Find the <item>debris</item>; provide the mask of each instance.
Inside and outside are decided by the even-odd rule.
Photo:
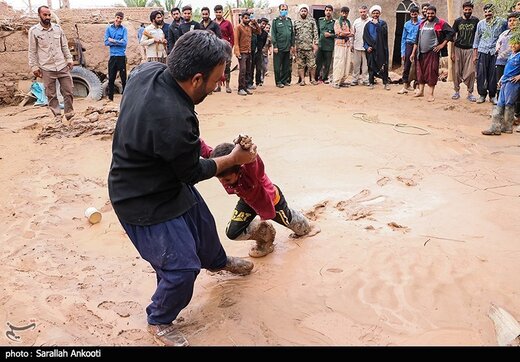
[[[495,325],[495,329],[498,345],[503,346],[520,346],[520,325],[516,319],[512,315],[502,308],[492,304],[489,311],[488,315]]]

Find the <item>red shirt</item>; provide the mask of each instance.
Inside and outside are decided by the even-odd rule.
[[[221,23],[219,24],[221,32],[221,38],[228,41],[233,48],[234,44],[234,33],[233,26],[229,20],[223,19]],[[215,21],[218,25],[218,22],[215,18]]]
[[[275,187],[265,173],[263,161],[258,155],[254,161],[241,166],[238,176],[238,182],[234,185],[223,185],[228,194],[236,194],[255,210],[262,220],[267,220],[272,219],[276,216],[275,205],[278,201],[279,197]]]

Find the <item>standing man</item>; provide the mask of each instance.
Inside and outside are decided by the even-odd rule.
[[[252,57],[252,64],[253,62],[252,71],[252,78],[254,78],[256,86],[263,86],[263,73],[264,75],[263,66],[263,49],[267,42],[268,38],[268,34],[265,30],[266,26],[270,21],[266,18],[260,18],[260,28],[261,32],[256,37],[256,48]]]
[[[202,7],[201,12],[202,20],[200,24],[202,30],[206,30],[211,31],[219,38],[222,38],[221,33],[220,26],[210,18],[210,9],[207,7]]]
[[[294,35],[292,22],[288,16],[288,8],[287,4],[280,4],[279,7],[280,15],[272,21],[271,32],[272,41],[273,45],[275,82],[277,87],[281,88],[291,85],[291,57],[294,53]]]
[[[381,10],[381,6],[375,5],[370,8],[370,13],[372,18],[365,27],[363,37],[364,43],[364,47],[367,53],[367,60],[369,72],[369,85],[370,89],[374,89],[374,85],[375,77],[380,77],[383,81],[385,91],[390,89],[388,82],[388,64],[389,60],[388,41],[388,30],[387,23],[383,20],[380,19]]]
[[[460,84],[463,83],[467,86],[468,94],[467,99],[471,102],[475,102],[476,98],[473,94],[475,79],[475,65],[473,61],[473,45],[476,31],[479,19],[471,15],[474,7],[472,2],[468,1],[462,4],[463,12],[463,16],[456,19],[453,25],[453,29],[455,32],[455,40],[452,46],[451,58],[454,63],[453,72],[453,82],[455,92],[451,98],[455,100],[460,98]]]
[[[150,18],[151,24],[146,27],[141,38],[140,44],[145,47],[147,62],[155,61],[163,63],[166,63],[167,51],[167,42],[162,29],[163,21],[163,17],[160,11],[151,11]]]
[[[365,4],[359,7],[360,17],[354,20],[352,25],[353,41],[353,78],[351,84],[353,86],[357,86],[361,80],[365,86],[369,84],[368,79],[368,70],[367,59],[363,39],[364,26],[370,21],[368,14],[368,8]]]
[[[109,80],[108,85],[108,97],[110,101],[113,101],[114,91],[114,84],[118,71],[121,79],[123,91],[126,85],[126,81],[127,77],[126,72],[126,49],[128,40],[127,29],[121,24],[124,17],[123,12],[117,12],[113,23],[106,28],[104,40],[105,46],[108,46],[110,55],[108,66],[108,76]]]
[[[345,6],[340,8],[340,16],[336,21],[334,27],[335,37],[335,41],[333,63],[333,82],[332,87],[338,89],[341,87],[347,87],[350,85],[345,81],[350,71],[351,59],[351,40],[352,34],[350,30],[351,26],[350,22],[348,19],[350,9]]]
[[[420,22],[421,21],[425,19],[426,19],[427,15],[427,10],[430,5],[430,3],[424,3],[421,5],[421,9],[422,17],[419,17]]]
[[[305,67],[308,68],[311,81],[311,84],[316,85],[315,74],[316,65],[315,58],[315,54],[318,48],[318,34],[316,22],[313,18],[308,17],[308,5],[304,4],[299,6],[299,17],[294,22],[294,31],[295,43],[296,57],[298,69],[298,74],[301,79],[300,86],[305,86]]]
[[[192,7],[188,5],[187,5],[182,8],[182,11],[184,22],[181,23],[178,28],[179,28],[180,36],[189,32],[189,31],[201,29],[200,23],[196,22],[197,21],[192,20]]]
[[[180,8],[176,7],[171,10],[171,15],[173,19],[172,22],[169,27],[168,32],[167,38],[168,44],[168,54],[171,52],[176,41],[180,36],[180,32],[179,27],[181,23],[182,25],[183,20],[180,15]]]
[[[402,89],[397,94],[406,94],[410,90],[414,90],[409,87],[411,82],[410,75],[412,64],[410,58],[417,35],[419,28],[420,21],[418,20],[419,8],[416,6],[411,6],[409,10],[410,15],[411,19],[407,21],[404,25],[401,42],[401,56],[403,64],[403,71],[402,78],[404,85]]]
[[[67,120],[71,119],[74,115],[73,102],[73,84],[70,72],[73,67],[73,59],[69,49],[67,39],[63,31],[59,25],[55,24],[51,24],[51,12],[48,6],[39,6],[38,11],[40,22],[29,29],[29,49],[28,54],[30,67],[35,76],[43,79],[45,89],[45,93],[49,101],[48,105],[54,116],[57,123],[62,121],[61,111],[56,93],[56,79],[60,84],[60,90],[64,100],[64,115]]]
[[[487,95],[489,95],[489,101],[496,105],[497,82],[495,69],[496,57],[496,43],[500,34],[507,29],[507,23],[505,19],[493,15],[495,10],[493,4],[486,4],[483,9],[485,18],[478,22],[475,36],[473,44],[473,60],[477,67],[477,89],[480,96],[475,103],[484,103]]]
[[[193,31],[180,38],[168,59],[168,65],[157,63],[147,63],[139,66],[130,77],[114,134],[112,149],[113,156],[108,181],[110,199],[123,228],[143,259],[149,262],[156,273],[157,287],[152,297],[152,302],[146,309],[149,331],[160,343],[171,346],[187,346],[188,342],[172,323],[191,300],[195,281],[202,268],[214,271],[223,270],[242,275],[248,275],[254,266],[250,261],[227,256],[220,242],[213,217],[205,202],[194,186],[198,182],[211,178],[223,170],[253,161],[256,156],[256,146],[252,144],[252,151],[245,151],[237,144],[231,154],[213,159],[202,159],[201,155],[209,157],[208,147],[200,140],[199,122],[194,106],[202,102],[209,93],[213,91],[224,70],[225,63],[232,53],[229,44],[208,31]]]
[[[215,22],[219,25],[221,32],[221,38],[225,40],[230,44],[231,48],[235,47],[234,46],[234,31],[232,23],[223,17],[223,5],[216,5],[214,8],[215,18]],[[225,81],[226,93],[231,93],[232,91],[230,87],[231,63],[231,58],[226,63],[224,74],[224,78],[219,83],[217,89],[220,90],[223,81]]]
[[[170,13],[172,17],[172,23],[170,24],[170,28],[172,26],[176,26],[178,27],[183,21],[180,14],[180,9],[177,7],[173,7],[175,8],[172,8]]]
[[[248,90],[247,82],[252,76],[250,73],[252,68],[251,65],[252,59],[251,38],[253,33],[260,34],[260,28],[255,21],[254,26],[250,26],[250,14],[246,12],[241,14],[241,21],[235,30],[234,53],[239,62],[238,95],[244,96],[247,95],[252,95],[253,93],[249,88]]]
[[[316,56],[317,69],[316,76],[317,80],[326,84],[330,84],[328,79],[334,48],[334,25],[335,21],[332,17],[333,9],[332,5],[325,5],[325,17],[320,17],[318,21],[318,27],[319,37],[318,50]]]
[[[436,6],[430,5],[427,10],[427,17],[420,24],[416,42],[412,51],[411,60],[417,59],[416,64],[417,79],[420,87],[414,97],[423,97],[425,84],[429,84],[430,92],[427,102],[434,102],[434,92],[439,76],[439,64],[441,56],[447,56],[447,43],[453,39],[454,31],[445,20],[436,17]]]

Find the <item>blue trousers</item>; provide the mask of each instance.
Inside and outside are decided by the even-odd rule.
[[[180,311],[186,307],[192,298],[194,283],[201,268],[212,269],[221,269],[226,265],[227,257],[219,239],[214,219],[205,202],[194,187],[190,187],[196,202],[187,212],[176,218],[157,224],[146,226],[133,225],[121,221],[123,228],[143,259],[149,262],[156,272],[157,280],[157,288],[152,297],[152,302],[146,309],[149,324],[169,324],[175,320]]]
[[[502,84],[499,94],[499,97],[497,105],[501,107],[510,106],[515,106],[516,102],[517,102],[520,91],[520,83],[507,82]]]

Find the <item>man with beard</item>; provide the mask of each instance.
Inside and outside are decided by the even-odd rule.
[[[234,46],[234,31],[232,23],[223,17],[223,5],[216,5],[214,8],[215,18],[215,22],[219,25],[221,32],[222,39],[226,40],[230,45],[232,49]],[[226,89],[226,93],[231,93],[232,91],[230,87],[231,63],[231,58],[226,63],[223,79],[219,83],[217,87],[217,91],[221,91],[222,82],[226,81],[225,82]]]
[[[462,6],[464,15],[456,19],[453,25],[453,29],[455,32],[455,40],[452,46],[451,58],[454,63],[453,72],[453,82],[455,92],[451,98],[455,100],[460,98],[460,84],[463,83],[467,86],[468,94],[467,99],[471,102],[475,102],[476,98],[473,94],[475,79],[475,65],[473,62],[473,44],[479,19],[471,15],[474,7],[473,2],[467,1]]]
[[[318,35],[317,26],[315,20],[312,18],[308,17],[308,5],[302,3],[299,7],[299,16],[294,22],[294,31],[295,41],[296,57],[298,68],[298,74],[301,79],[300,86],[305,86],[305,68],[307,67],[311,80],[311,84],[316,85],[315,74],[316,67],[315,56],[315,52],[317,51]]]
[[[171,15],[173,19],[173,20],[169,27],[168,32],[167,41],[168,39],[168,55],[171,51],[176,41],[180,36],[180,32],[179,27],[182,24],[183,20],[180,16],[180,9],[176,7],[171,10]]]
[[[210,11],[208,7],[203,7],[201,10],[201,14],[202,20],[200,24],[202,30],[212,31],[218,38],[222,38],[221,33],[220,26],[210,18]]]
[[[483,9],[485,18],[478,22],[473,45],[473,61],[477,66],[476,70],[477,80],[477,88],[479,97],[476,103],[484,103],[487,95],[489,95],[489,102],[496,104],[497,83],[495,67],[496,59],[496,43],[501,33],[507,29],[507,23],[505,19],[493,15],[495,10],[493,4],[486,4]]]
[[[106,28],[104,40],[105,45],[109,47],[110,51],[110,56],[108,66],[108,97],[110,101],[113,101],[114,91],[114,83],[118,72],[120,76],[123,90],[123,92],[125,87],[127,78],[126,73],[126,48],[128,40],[127,29],[121,24],[125,14],[121,12],[117,12],[113,23]]]
[[[352,36],[351,29],[351,24],[348,17],[350,9],[345,6],[340,8],[340,16],[336,21],[334,26],[335,40],[333,63],[333,80],[332,87],[338,89],[341,87],[350,87],[346,80],[350,71],[351,59],[351,49],[352,45],[351,40]]]
[[[446,44],[453,39],[454,31],[445,20],[436,17],[436,6],[430,5],[427,10],[427,17],[421,22],[416,40],[410,59],[416,62],[417,79],[419,87],[413,97],[424,97],[424,92],[425,84],[429,84],[430,92],[427,102],[431,102],[435,101],[434,92],[439,76],[439,68],[440,56],[448,56]]]
[[[157,287],[152,297],[152,302],[147,308],[148,330],[158,342],[171,346],[187,346],[188,342],[172,323],[178,315],[190,302],[196,278],[202,268],[213,271],[222,270],[241,275],[250,274],[254,264],[244,259],[227,256],[220,242],[213,217],[205,202],[194,186],[198,182],[210,178],[231,167],[252,162],[256,157],[256,146],[248,142],[249,150],[244,150],[238,144],[229,155],[207,160],[199,156],[209,157],[210,150],[200,139],[199,123],[194,106],[202,102],[215,87],[231,54],[229,43],[219,39],[209,31],[192,31],[179,39],[168,59],[168,64],[146,63],[135,68],[128,81],[113,139],[112,151],[113,155],[108,181],[110,199],[123,228],[143,259],[149,262],[156,273]]]
[[[371,7],[369,12],[372,18],[365,26],[363,35],[364,45],[366,52],[369,71],[369,88],[374,90],[374,85],[375,77],[380,77],[383,81],[385,91],[390,89],[388,82],[388,64],[389,60],[388,41],[388,30],[387,23],[380,19],[381,6],[375,5]]]
[[[316,56],[316,62],[317,66],[316,79],[328,85],[329,81],[328,77],[329,75],[334,47],[334,26],[335,22],[332,17],[333,9],[332,5],[326,5],[324,11],[326,16],[318,18],[318,29],[319,35],[318,50]]]
[[[256,44],[255,43],[256,48],[252,57],[252,79],[254,79],[257,86],[263,86],[263,49],[268,39],[268,34],[265,30],[266,26],[270,21],[266,18],[260,18],[260,28],[261,32],[257,35]]]
[[[56,93],[56,79],[60,84],[60,90],[64,100],[64,115],[67,120],[71,119],[74,115],[73,102],[73,83],[70,71],[73,67],[73,59],[68,47],[67,39],[63,31],[59,25],[55,24],[51,24],[51,12],[48,6],[39,6],[38,11],[40,22],[29,29],[29,49],[28,53],[31,70],[35,76],[43,79],[45,89],[45,93],[48,99],[48,105],[54,116],[57,123],[62,121],[61,111]]]
[[[255,22],[250,25],[250,14],[246,12],[241,14],[241,21],[235,30],[234,53],[239,62],[238,94],[242,96],[251,95],[254,93],[249,89],[247,84],[248,80],[252,78],[251,71],[252,54],[251,41],[252,33],[259,34],[261,31],[257,23]]]
[[[352,25],[353,41],[353,73],[351,85],[356,87],[359,83],[363,82],[364,85],[368,85],[368,70],[366,54],[363,44],[363,36],[365,25],[371,20],[368,16],[368,9],[366,5],[361,5],[358,10],[360,17],[354,20]]]
[[[140,44],[145,47],[147,62],[155,61],[163,63],[166,63],[167,51],[167,41],[162,30],[163,22],[163,17],[160,11],[151,11],[150,18],[151,24],[146,27],[141,38]]]

